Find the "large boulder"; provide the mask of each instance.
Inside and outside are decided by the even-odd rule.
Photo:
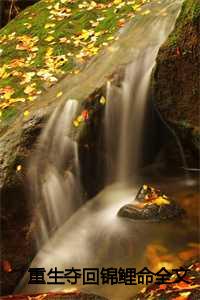
[[[145,1],[138,1],[137,6],[129,2],[124,6],[118,1],[99,1],[85,2],[80,1],[54,0],[50,1],[42,0],[35,5],[27,9],[0,31],[0,56],[1,60],[0,67],[0,178],[1,200],[1,219],[3,231],[2,238],[2,259],[10,262],[14,272],[3,272],[1,277],[3,294],[11,293],[32,259],[35,253],[33,234],[34,222],[34,211],[30,202],[26,177],[28,162],[37,144],[39,134],[47,122],[49,116],[57,107],[61,106],[69,99],[75,99],[80,101],[80,113],[86,109],[90,112],[88,120],[79,126],[75,126],[72,138],[80,140],[80,158],[82,162],[82,174],[84,186],[93,194],[101,187],[95,182],[95,178],[101,178],[96,174],[97,157],[103,157],[96,152],[103,152],[101,143],[97,145],[96,141],[99,136],[99,130],[102,120],[102,112],[104,108],[104,102],[100,98],[105,95],[105,88],[107,80],[112,80],[114,74],[122,73],[126,66],[131,63],[136,53],[134,44],[141,48],[144,42],[139,34],[136,41],[135,31],[140,30],[146,21],[151,23],[154,16],[148,14],[148,7],[141,7]],[[130,22],[126,30],[121,29],[129,20]]]
[[[177,154],[177,141],[176,136],[182,146],[188,167],[195,169],[199,167],[200,136],[199,115],[200,100],[199,87],[200,52],[200,38],[199,34],[200,22],[200,5],[199,1],[193,0],[185,0],[181,13],[178,19],[174,30],[159,51],[157,59],[157,66],[154,73],[153,82],[153,95],[155,104],[163,122],[166,122],[173,132],[174,137],[167,147],[167,155],[171,154],[171,160],[180,166],[184,164],[178,157],[180,157],[180,146]]]

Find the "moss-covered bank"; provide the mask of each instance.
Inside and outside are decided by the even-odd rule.
[[[21,13],[12,21],[0,31],[0,126],[4,126],[21,112],[26,111],[30,103],[37,100],[39,96],[62,78],[68,74],[78,74],[83,67],[91,58],[95,56],[104,48],[110,45],[113,41],[117,39],[116,32],[125,25],[127,21],[141,14],[141,6],[148,2],[139,0],[126,2],[119,0],[112,1],[104,0],[84,2],[85,1],[63,0],[41,0]]]
[[[199,81],[200,59],[200,37],[199,33],[200,29],[200,5],[199,1],[193,0],[186,0],[183,5],[182,11],[177,21],[175,29],[171,34],[166,42],[162,47],[159,52],[157,60],[157,67],[154,74],[154,99],[161,114],[175,132],[180,140],[185,153],[188,166],[194,168],[198,168],[199,161],[200,139],[200,88]],[[173,155],[173,144],[169,146]]]

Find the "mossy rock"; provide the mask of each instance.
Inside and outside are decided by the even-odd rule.
[[[153,83],[153,95],[156,106],[164,121],[166,121],[180,141],[186,156],[188,167],[196,169],[199,168],[200,134],[199,117],[200,98],[199,89],[200,50],[199,46],[200,44],[199,30],[200,22],[200,3],[195,0],[185,0],[183,7],[178,19],[174,30],[159,51],[157,59],[157,65],[154,72]],[[177,162],[177,155],[173,153],[175,149],[176,140],[174,139],[168,150],[172,155],[174,161]]]
[[[119,1],[113,1],[111,7],[108,0],[96,1],[97,6],[93,3],[94,7],[88,10],[84,7],[80,7],[82,1],[41,0],[41,1],[25,10],[0,31],[1,48],[0,79],[1,112],[0,133],[0,179],[2,218],[4,233],[2,259],[11,261],[14,267],[16,262],[13,256],[13,249],[17,248],[19,264],[25,270],[34,254],[33,239],[31,232],[34,210],[30,210],[30,199],[26,189],[28,185],[26,176],[29,160],[37,144],[39,134],[44,127],[51,113],[57,108],[63,106],[68,99],[75,99],[80,101],[80,112],[86,108],[91,111],[90,118],[85,125],[74,129],[72,138],[79,139],[82,156],[82,160],[89,159],[92,167],[96,165],[96,151],[103,152],[96,142],[98,135],[98,128],[101,124],[104,107],[99,101],[102,95],[105,95],[105,88],[107,81],[133,61],[135,55],[134,46],[135,30],[142,27],[148,17],[154,19],[154,15],[143,15],[149,4],[138,10],[143,4],[150,1],[137,1],[134,5],[126,3],[120,7]],[[2,279],[2,294],[11,293],[22,275],[20,270],[13,279],[9,281],[9,274],[6,274],[7,280],[5,285],[5,278]],[[91,185],[90,178],[86,179],[83,174],[85,187]],[[87,55],[80,62],[80,54],[87,49]],[[89,176],[97,177],[93,168]],[[137,47],[142,45],[142,40],[136,40]],[[54,66],[56,61],[60,67],[51,68],[51,62]],[[26,257],[22,250],[28,245]],[[17,234],[12,240],[13,232],[17,228]],[[122,26],[127,23],[128,27],[122,31]],[[83,146],[90,143],[89,150]],[[15,226],[21,219],[20,227]],[[95,32],[99,33],[95,42]],[[99,23],[93,24],[98,17]],[[54,15],[49,20],[49,14]],[[67,43],[68,38],[73,43]],[[41,68],[47,70],[41,73]],[[43,76],[47,76],[46,81]]]

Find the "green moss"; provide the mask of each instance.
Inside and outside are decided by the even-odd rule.
[[[178,45],[183,36],[184,32],[184,28],[188,23],[195,24],[199,21],[200,15],[200,2],[195,0],[185,0],[182,7],[182,10],[179,17],[177,21],[176,27],[172,34],[169,37],[166,45],[168,46],[175,47]]]
[[[93,56],[97,54],[102,48],[112,42],[116,34],[120,27],[119,20],[128,21],[136,12],[134,6],[135,4],[142,5],[149,1],[144,1],[140,0],[125,2],[123,6],[118,2],[107,0],[96,0],[96,4],[93,8],[94,1],[88,2],[92,7],[79,7],[87,1],[77,0],[72,3],[68,0],[41,0],[41,1],[26,9],[0,31],[0,48],[2,51],[0,63],[0,110],[9,110],[10,105],[12,108],[19,107],[21,102],[16,99],[18,98],[24,98],[26,102],[29,101],[29,97],[35,96],[37,91],[43,91],[46,87],[51,86],[54,82],[44,79],[36,73],[43,69],[52,74],[48,75],[59,80],[63,75],[72,74],[89,60]],[[11,103],[4,97],[4,87],[11,86],[14,90]],[[93,41],[90,35],[82,39],[76,44],[77,38],[84,30],[89,31],[93,30]],[[36,72],[30,81],[23,84],[24,76],[29,72]],[[24,93],[25,88],[34,83],[35,85],[35,91],[31,94]],[[23,50],[17,48],[25,43],[20,40],[24,37],[31,40],[27,42],[27,48]],[[24,59],[22,66],[11,66],[14,59]],[[62,57],[63,56],[67,59],[56,67],[54,63]],[[67,12],[70,8],[69,16],[62,17],[62,14]],[[50,60],[47,59],[49,48],[51,48]],[[71,42],[61,42],[62,37],[67,39]],[[21,72],[23,74],[18,76],[13,71]],[[36,42],[31,45],[31,41],[35,38],[37,38]],[[52,37],[52,41],[45,41],[48,37]],[[33,50],[34,46],[39,49]],[[11,110],[13,115],[15,110]],[[102,4],[106,5],[103,8]],[[16,104],[13,100],[16,100]]]
[[[17,113],[17,109],[14,107],[10,107],[6,110],[3,110],[2,115],[2,121],[7,122],[11,121],[16,115]]]

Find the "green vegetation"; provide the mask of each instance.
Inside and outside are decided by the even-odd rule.
[[[89,59],[99,53],[102,48],[108,46],[113,40],[117,39],[116,32],[131,18],[140,13],[141,6],[149,0],[132,0],[128,1],[116,0],[112,1],[104,0],[93,1],[71,0],[41,0],[41,1],[23,11],[19,16],[12,21],[0,31],[0,121],[3,121],[14,116],[20,104],[35,101],[40,94],[54,84],[62,77],[68,74],[77,74]],[[145,14],[149,13],[148,9]]]
[[[182,10],[177,22],[179,24],[173,32],[169,37],[168,42],[166,46],[170,46],[175,47],[179,44],[182,38],[184,33],[184,29],[183,28],[189,23],[194,24],[199,21],[200,15],[200,2],[195,0],[185,0],[185,2],[183,4]]]

